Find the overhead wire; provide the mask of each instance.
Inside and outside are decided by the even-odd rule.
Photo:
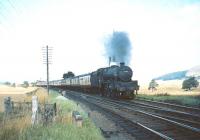
[[[10,5],[14,10],[18,15],[19,13],[19,9],[18,11],[16,7],[13,2],[14,1],[8,0],[7,0]]]
[[[7,10],[4,4],[2,4],[4,3],[0,1],[0,22],[1,26],[2,26],[7,29],[7,25],[5,23],[7,22],[3,22],[8,20],[6,16],[4,14],[5,12],[3,11],[7,11]]]

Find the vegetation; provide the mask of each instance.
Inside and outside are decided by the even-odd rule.
[[[149,95],[143,94],[139,94],[137,97],[137,98],[142,99],[146,99],[150,100],[161,101],[166,102],[179,104],[184,105],[192,106],[196,106],[200,107],[200,96],[196,96],[180,95],[170,95],[166,93],[162,93],[164,94]]]
[[[59,96],[58,92],[54,91],[50,91],[50,95],[48,96],[48,102],[51,103],[56,102],[57,104],[57,115],[54,122],[46,126],[41,125],[43,124],[38,124],[33,126],[32,127],[30,123],[31,121],[31,117],[32,116],[28,115],[24,117],[13,119],[3,126],[1,126],[2,121],[0,121],[0,139],[19,140],[47,140],[45,139],[55,140],[59,139],[60,140],[72,139],[77,140],[102,140],[104,139],[101,134],[99,129],[97,129],[93,123],[87,118],[87,114],[83,111],[79,105],[74,102],[67,99],[61,96]],[[80,128],[73,124],[72,121],[71,111],[76,110],[80,112],[83,117],[83,126]],[[44,96],[39,96],[38,94],[40,102],[41,101],[47,101],[47,99],[44,99]],[[41,95],[46,93],[40,91],[45,91],[43,90],[39,90],[36,92],[40,92]],[[1,119],[1,114],[0,117]]]
[[[22,133],[19,138],[21,140],[39,140],[37,139],[44,140],[48,139],[55,140],[101,140],[103,139],[98,130],[97,132],[95,127],[91,122],[91,121],[87,119],[87,120],[84,121],[83,126],[82,128],[77,128],[75,125],[71,124],[55,123],[50,126],[45,127],[41,125],[37,125],[33,127],[29,127],[24,131]]]
[[[197,88],[199,86],[199,82],[194,78],[196,77],[191,77],[183,81],[182,85],[182,89],[191,90],[191,88]]]
[[[69,71],[68,72],[63,74],[63,78],[65,79],[68,78],[76,76],[75,75],[73,72]]]
[[[148,89],[153,91],[157,89],[155,88],[159,86],[158,85],[157,83],[154,79],[150,81],[152,82],[149,83],[149,85]]]
[[[21,85],[25,88],[29,87],[29,85],[28,81],[24,81],[23,85]]]
[[[7,81],[8,82],[3,83],[6,85],[9,85],[10,87],[11,83]]]

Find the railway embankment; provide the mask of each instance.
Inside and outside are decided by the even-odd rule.
[[[8,121],[5,123],[0,122],[0,129],[1,127],[0,135],[0,139],[25,140],[30,139],[34,140],[43,139],[50,139],[55,140],[60,139],[58,140],[70,139],[93,140],[93,139],[97,140],[101,140],[104,139],[100,131],[93,123],[88,117],[88,114],[84,112],[84,111],[81,107],[81,106],[72,101],[61,96],[55,91],[51,91],[49,96],[48,97],[45,89],[39,88],[34,95],[37,95],[40,103],[48,102],[49,103],[56,103],[57,109],[57,114],[53,121],[47,125],[40,123],[33,125],[31,123],[31,115],[27,113],[26,115],[19,117],[13,118]],[[82,122],[81,127],[73,122],[72,112],[74,111],[78,111],[82,117]],[[32,96],[30,96],[30,93],[26,99],[29,101]],[[3,120],[3,113],[1,113],[2,119],[0,120]]]

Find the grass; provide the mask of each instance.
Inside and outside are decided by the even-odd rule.
[[[71,114],[73,110],[74,111],[78,111],[84,118],[87,118],[87,114],[83,111],[79,104],[78,104],[75,102],[71,100],[69,100],[59,95],[57,91],[51,91],[50,94],[50,98],[49,102],[53,103],[56,102],[58,110],[59,110],[61,114]]]
[[[54,91],[51,91],[49,96],[47,96],[46,91],[47,90],[41,89],[36,92],[40,102],[45,102],[52,103],[56,102],[57,106],[57,115],[54,122],[46,126],[41,125],[43,124],[38,124],[33,126],[29,123],[31,123],[31,116],[28,115],[24,117],[13,119],[4,124],[2,124],[1,117],[2,119],[4,114],[0,113],[0,130],[1,128],[0,135],[0,140],[48,140],[46,139],[53,140],[68,140],[66,139],[73,140],[102,140],[104,139],[99,129],[95,127],[95,126],[89,118],[87,118],[87,114],[83,111],[81,107],[74,102],[70,100],[66,99],[61,96],[59,96],[58,92]],[[72,122],[72,114],[71,116],[73,110],[76,110],[80,112],[80,113],[83,117],[83,125],[81,128],[76,126]],[[27,96],[26,100],[30,100],[32,98],[28,97]]]
[[[38,98],[39,103],[43,104],[48,101],[48,95],[45,89],[41,88],[39,88],[35,94]],[[24,97],[24,101],[28,102],[32,102],[32,95],[27,95]]]
[[[45,126],[39,125],[32,127],[30,127],[24,131],[23,130],[21,137],[20,135],[20,140],[44,140],[48,139],[55,140],[101,140],[103,139],[99,131],[98,130],[97,132],[95,127],[91,122],[91,121],[87,119],[87,120],[84,121],[83,126],[82,128],[77,128],[75,125],[71,124],[55,123],[49,126],[43,127]]]
[[[137,95],[137,98],[142,99],[146,99],[150,100],[161,101],[166,102],[179,104],[184,105],[191,106],[200,107],[200,96],[194,96],[178,95],[170,95],[166,93],[162,94],[154,94],[156,95],[141,94]]]
[[[20,118],[10,119],[9,121],[5,121],[5,122],[3,125],[1,121],[1,125],[0,128],[1,126],[0,136],[0,140],[19,140],[21,135],[21,132],[26,128],[30,126],[30,120],[31,122],[30,116],[25,116]]]

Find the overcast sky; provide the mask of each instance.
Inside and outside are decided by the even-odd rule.
[[[166,73],[180,70],[184,70],[200,64],[200,0],[175,0],[171,1],[167,0],[101,0],[44,0],[0,0],[0,81],[20,82],[25,80],[32,81],[40,79],[45,80],[45,72],[46,68],[42,61],[42,47],[48,45],[53,48],[52,55],[52,65],[50,65],[50,80],[55,79],[60,79],[63,73],[72,70],[76,75],[87,73],[108,65],[108,60],[105,56],[104,42],[108,35],[112,34],[113,31],[124,31],[128,33],[132,44],[132,56],[130,66],[134,72],[133,79],[137,79],[140,81],[146,81]]]

